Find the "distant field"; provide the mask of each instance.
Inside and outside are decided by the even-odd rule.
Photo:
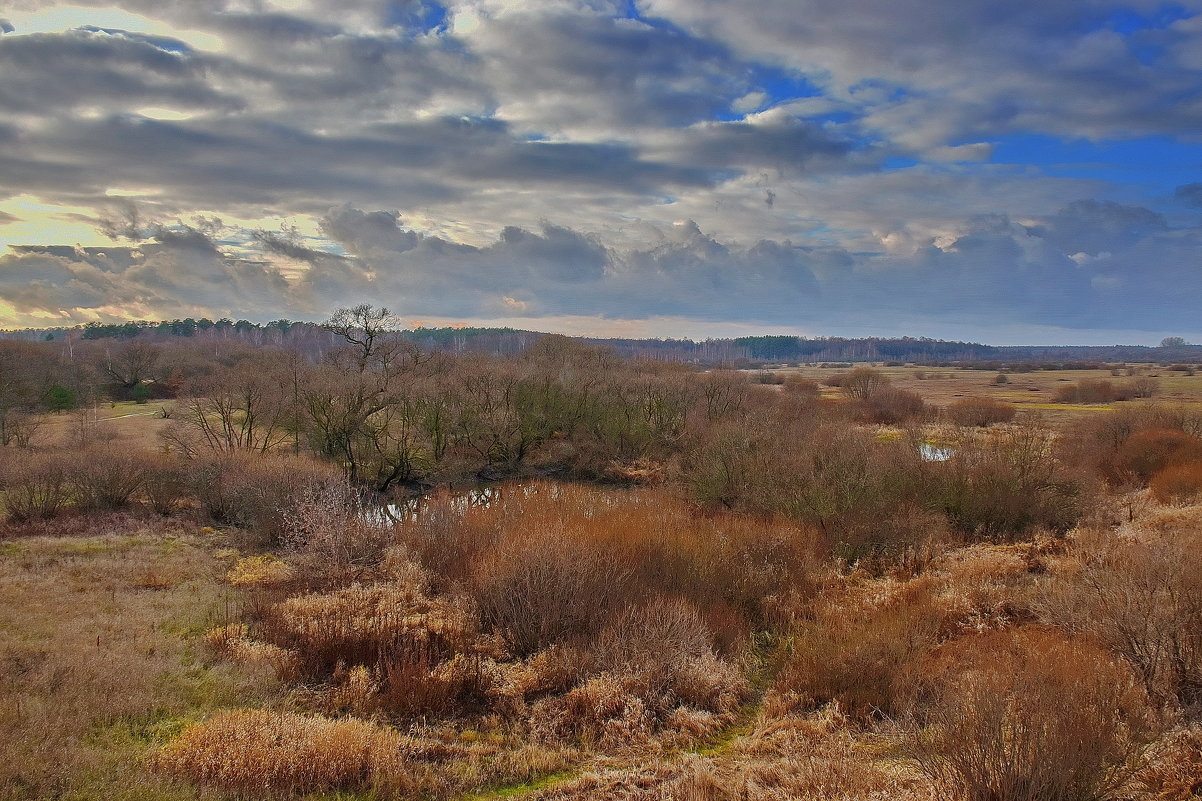
[[[965,397],[988,398],[1014,404],[1022,410],[1038,411],[1053,422],[1111,410],[1123,404],[1065,404],[1052,402],[1057,390],[1065,385],[1085,380],[1107,380],[1120,384],[1135,377],[1155,377],[1161,386],[1155,401],[1185,404],[1202,404],[1202,372],[1194,376],[1153,365],[1130,365],[1134,376],[1114,376],[1109,369],[1006,372],[1007,384],[994,384],[998,372],[957,368],[901,367],[886,367],[879,365],[871,365],[887,376],[897,388],[919,394],[929,404],[945,406]],[[820,382],[851,368],[802,367],[798,368],[775,368],[770,371],[784,375],[797,375]],[[827,397],[841,397],[840,388],[823,386],[822,394]]]
[[[156,401],[143,404],[128,402],[104,403],[93,409],[82,409],[69,412],[44,414],[41,428],[36,436],[38,440],[48,445],[62,445],[77,437],[81,430],[87,430],[91,436],[102,439],[113,438],[143,447],[154,448],[159,444],[158,434],[170,421],[163,417],[164,408],[169,408],[175,401]]]

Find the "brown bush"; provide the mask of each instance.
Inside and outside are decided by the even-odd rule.
[[[889,378],[881,371],[868,367],[858,367],[840,377],[839,386],[848,398],[857,401],[868,401],[876,394],[886,389],[890,383]]]
[[[74,452],[77,462],[70,476],[70,482],[77,507],[83,510],[110,510],[124,507],[143,486],[147,471],[144,453],[119,447],[105,447],[89,446]]]
[[[991,430],[987,438],[980,441],[963,443],[951,459],[937,466],[939,479],[933,495],[953,526],[969,535],[994,540],[1012,538],[1038,526],[1064,533],[1077,522],[1086,506],[1086,484],[1076,478],[1056,455],[1053,433],[1033,419],[1000,430]]]
[[[886,585],[870,596],[854,592],[838,594],[818,605],[811,621],[802,624],[795,633],[789,657],[772,689],[773,705],[781,709],[814,709],[833,701],[850,716],[864,720],[880,715],[894,715],[902,712],[918,677],[917,666],[935,645],[946,618],[935,597],[935,583],[927,577],[898,585]]]
[[[233,454],[196,459],[189,462],[190,491],[199,500],[202,510],[216,522],[237,526],[253,533],[269,543],[279,543],[286,531],[285,512],[311,487],[337,480],[340,474],[334,467],[311,459],[278,453],[264,454]]]
[[[805,378],[798,375],[790,375],[786,380],[784,386],[784,391],[801,397],[812,398],[817,398],[820,394],[821,385],[817,381]]]
[[[708,619],[733,632],[751,623],[761,628],[786,597],[811,591],[818,568],[819,541],[805,528],[730,514],[701,515],[664,491],[642,490],[619,493],[571,485],[532,484],[501,489],[485,505],[443,500],[421,512],[418,519],[400,527],[397,534],[419,562],[430,567],[436,585],[462,582],[479,605],[485,625],[505,635],[517,653],[526,656],[557,642],[596,636],[614,613],[658,595],[685,597]]]
[[[1138,429],[1124,440],[1107,466],[1108,472],[1114,476],[1130,476],[1145,485],[1155,474],[1168,467],[1193,461],[1202,461],[1202,439],[1176,429],[1159,427]]]
[[[71,475],[76,465],[75,456],[66,452],[51,451],[42,453],[31,452],[7,465],[7,476],[5,482],[5,505],[10,519],[18,522],[53,517],[68,506],[72,498],[71,485]]]
[[[358,492],[342,478],[331,476],[302,484],[280,510],[281,539],[290,556],[289,560],[302,582],[311,588],[332,588],[368,580],[375,569],[381,565],[387,551],[395,542],[392,526],[372,514],[364,505]]]
[[[190,726],[151,757],[151,765],[157,771],[231,793],[283,797],[299,794],[338,791],[362,791],[404,785],[405,740],[398,732],[355,719],[336,720],[263,710],[242,709],[220,713],[204,722]]]
[[[920,395],[888,386],[883,386],[873,391],[866,397],[860,399],[854,404],[853,417],[858,421],[877,424],[892,425],[910,420],[921,419],[926,415],[927,408]]]
[[[144,469],[142,488],[146,500],[154,511],[161,515],[172,515],[190,497],[187,461],[172,455],[146,452],[141,456]]]
[[[1053,397],[1053,401],[1059,403],[1081,403],[1085,404],[1102,403],[1111,403],[1117,401],[1128,400],[1136,395],[1130,387],[1103,379],[1090,380],[1086,379],[1073,384],[1069,384],[1059,388]]]
[[[957,425],[964,426],[985,427],[997,423],[1009,422],[1015,418],[1015,410],[1013,405],[987,398],[963,398],[952,403],[946,409],[947,417]]]
[[[1040,616],[1070,632],[1088,634],[1109,646],[1131,664],[1149,696],[1166,706],[1193,705],[1202,697],[1202,576],[1197,533],[1149,541],[1107,540],[1076,545],[1071,560],[1050,578]]]
[[[960,639],[943,648],[929,666],[926,687],[928,702],[917,711],[917,728],[909,745],[922,768],[951,795],[969,801],[1087,801],[1110,798],[1135,770],[1141,746],[1154,735],[1154,725],[1145,694],[1129,668],[1098,645],[1037,626]]]
[[[1149,484],[1150,491],[1157,501],[1164,504],[1195,501],[1202,493],[1202,460],[1167,466],[1155,474]]]

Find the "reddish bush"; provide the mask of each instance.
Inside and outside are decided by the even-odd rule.
[[[952,403],[945,410],[948,418],[954,423],[961,426],[986,427],[995,423],[1009,422],[1015,418],[1015,410],[1013,405],[987,398],[963,398]]]
[[[1156,473],[1152,478],[1149,485],[1151,493],[1160,503],[1168,504],[1193,501],[1202,494],[1202,462],[1194,461],[1169,466]]]
[[[1082,639],[1070,639],[1053,630],[1031,627],[960,639],[944,648],[928,669],[928,703],[917,711],[917,729],[910,744],[921,767],[952,796],[970,801],[1028,800],[1051,801],[1093,801],[1110,798],[1138,767],[1137,755],[1155,730],[1146,697],[1130,668],[1100,646]]]
[[[1105,467],[1110,476],[1118,478],[1130,476],[1144,485],[1157,473],[1168,467],[1202,459],[1202,439],[1188,434],[1180,430],[1168,428],[1146,428],[1129,435]]]

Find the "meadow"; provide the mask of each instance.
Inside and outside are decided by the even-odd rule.
[[[28,400],[5,407],[19,433],[0,450],[0,799],[745,799],[1186,800],[1202,785],[1202,377],[1147,364],[1086,371],[996,371],[866,365],[713,372],[628,360],[554,339],[513,358],[453,357],[354,345],[311,361],[263,350],[234,351],[219,361],[163,350],[174,376],[170,396],[126,399],[117,381],[69,382],[87,371],[43,347],[41,386],[62,386],[93,401],[54,412]],[[1103,403],[1054,402],[1062,386],[1156,378],[1155,396]]]

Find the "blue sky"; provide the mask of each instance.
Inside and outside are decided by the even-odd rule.
[[[0,326],[188,316],[319,319],[340,304],[383,302],[412,322],[505,324],[573,333],[698,337],[761,333],[930,336],[1002,343],[1154,343],[1167,334],[1202,342],[1202,0],[1050,0],[1038,3],[936,0],[361,0],[72,0],[13,0],[0,16]]]

